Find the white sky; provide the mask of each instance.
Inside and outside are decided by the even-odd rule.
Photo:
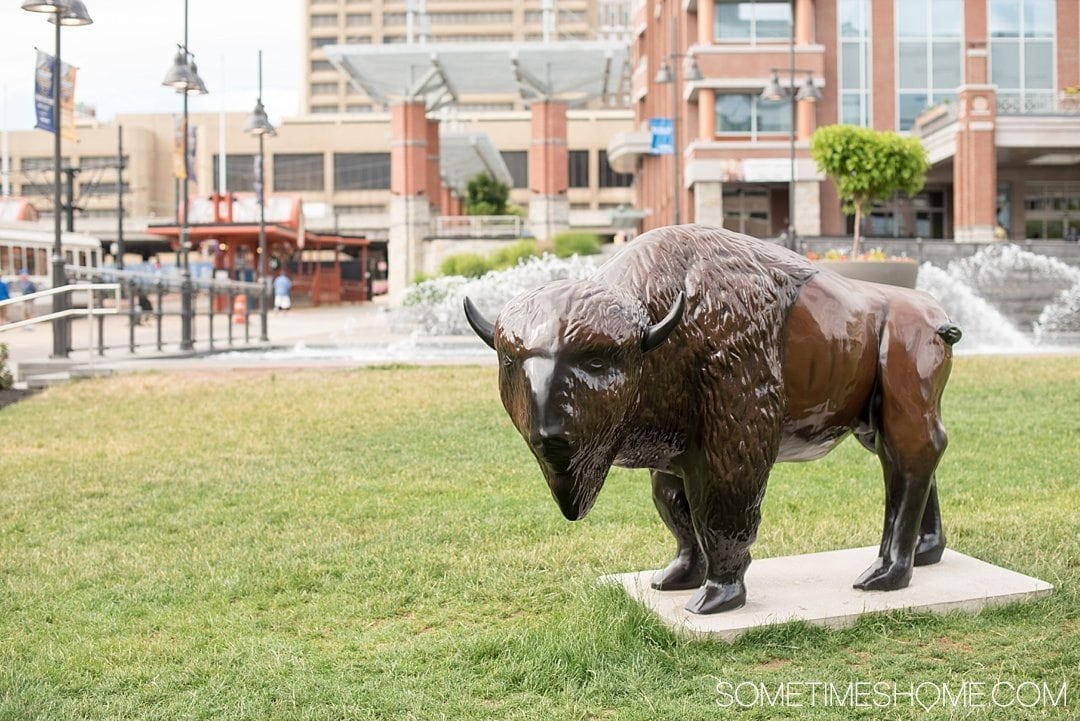
[[[247,113],[253,109],[257,95],[257,51],[263,49],[263,101],[272,122],[299,114],[303,31],[302,3],[298,0],[189,0],[189,45],[209,94],[190,98],[191,112],[217,112],[222,109]],[[75,101],[96,106],[99,119],[108,120],[118,113],[160,112],[180,113],[181,97],[160,83],[173,63],[177,44],[183,41],[183,0],[84,0],[94,24],[62,28],[61,59],[78,67]],[[22,11],[20,0],[6,0],[0,7],[0,126],[17,131],[34,127],[33,92],[36,47],[52,55],[55,51],[54,27],[45,14]]]

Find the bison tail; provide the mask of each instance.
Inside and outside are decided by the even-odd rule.
[[[947,323],[937,328],[937,334],[944,340],[947,345],[951,346],[958,342],[962,336],[962,330],[956,325],[951,323]]]

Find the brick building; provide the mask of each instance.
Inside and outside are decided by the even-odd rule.
[[[681,220],[718,224],[760,236],[776,236],[787,229],[792,208],[797,235],[840,235],[850,231],[850,220],[842,216],[834,187],[818,175],[808,154],[808,139],[816,127],[841,122],[919,134],[934,164],[922,194],[879,205],[866,221],[868,233],[883,236],[989,240],[1003,232],[1010,238],[1061,238],[1080,225],[1080,3],[1075,0],[638,0],[633,7],[632,97],[637,128],[612,139],[607,155],[618,170],[635,172],[638,206],[652,212],[643,220],[646,228]],[[675,117],[678,155],[650,155],[649,120]],[[821,95],[818,101],[763,100],[762,92],[773,78],[795,90],[811,79]],[[674,82],[656,82],[663,64],[674,70]]]

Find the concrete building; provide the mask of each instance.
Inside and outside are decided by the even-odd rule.
[[[900,198],[875,208],[864,230],[882,236],[991,240],[1003,233],[1010,238],[1061,238],[1080,225],[1080,4],[1075,0],[636,0],[633,9],[633,98],[636,128],[612,138],[607,155],[619,171],[636,173],[638,207],[649,213],[642,222],[647,229],[680,220],[710,223],[761,236],[777,236],[787,229],[792,208],[794,229],[801,237],[850,233],[850,221],[840,211],[835,188],[817,174],[807,148],[814,128],[840,122],[921,135],[933,164],[925,190],[913,199]],[[822,95],[817,102],[763,101],[762,92],[774,77],[793,90],[811,78]],[[675,118],[676,155],[650,155],[652,118]],[[674,82],[657,84],[657,72],[665,63],[675,71]]]
[[[324,49],[333,45],[383,45],[413,43],[466,43],[531,42],[543,40],[611,40],[628,41],[630,0],[306,0],[305,24],[304,112],[314,114],[360,113],[380,110],[379,105],[336,69]],[[494,94],[473,96],[459,101],[458,106],[461,111],[505,111],[523,108],[519,97]]]

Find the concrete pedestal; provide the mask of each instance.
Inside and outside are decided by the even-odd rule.
[[[910,585],[904,589],[887,592],[867,592],[854,589],[852,583],[877,555],[877,546],[802,555],[755,560],[746,574],[747,604],[736,610],[710,615],[695,615],[685,611],[684,606],[694,591],[657,592],[649,586],[654,571],[636,572],[602,577],[601,582],[622,585],[630,596],[654,612],[668,625],[679,631],[731,640],[752,629],[794,621],[802,621],[833,628],[850,626],[865,613],[905,609],[943,613],[954,610],[977,611],[983,608],[1035,598],[1050,593],[1054,586],[1041,580],[1007,570],[948,549],[938,564],[916,568]]]

